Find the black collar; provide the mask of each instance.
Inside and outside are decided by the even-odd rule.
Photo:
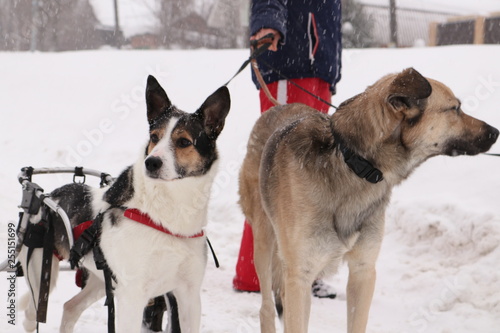
[[[356,153],[346,145],[344,141],[339,134],[335,132],[332,127],[332,131],[335,142],[342,154],[345,162],[352,171],[359,177],[366,180],[371,183],[375,184],[383,180],[383,173],[378,169],[373,166],[373,164]]]

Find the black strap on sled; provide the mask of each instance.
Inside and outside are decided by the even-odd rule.
[[[344,161],[353,172],[360,178],[365,179],[369,182],[374,184],[379,182],[383,180],[383,173],[378,169],[374,167],[372,163],[357,154],[344,143],[344,141],[336,132],[332,131],[335,141],[344,157]]]
[[[52,219],[51,215],[45,210],[43,213],[44,216],[40,222],[36,224],[29,224],[24,241],[24,245],[28,247],[27,258],[27,264],[28,266],[34,249],[39,248],[43,248],[42,265],[41,269],[39,294],[37,307],[36,308],[36,322],[46,323],[51,276],[51,272],[54,246],[54,235]]]
[[[47,214],[47,230],[46,235],[44,240],[43,251],[43,257],[41,273],[41,277],[39,294],[37,312],[37,322],[46,323],[47,312],[48,308],[48,301],[50,289],[51,276],[52,264],[54,248],[54,233],[52,219],[51,214]]]
[[[82,233],[70,251],[70,264],[72,269],[79,266],[79,262],[83,256],[92,250],[93,252],[96,268],[103,271],[105,280],[106,298],[105,304],[108,308],[108,333],[115,333],[115,314],[112,282],[115,278],[105,259],[103,252],[99,244],[99,240],[101,232],[101,227],[104,213],[100,213],[95,217],[93,224]]]
[[[35,248],[43,248],[44,243],[44,239],[47,231],[44,220],[36,224],[29,223],[27,228],[26,237],[24,241],[24,245],[28,247],[28,261],[30,258],[32,253]]]

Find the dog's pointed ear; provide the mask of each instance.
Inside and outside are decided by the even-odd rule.
[[[416,105],[423,104],[422,101],[430,96],[432,92],[432,88],[428,80],[419,73],[419,72],[412,68],[407,68],[397,75],[391,83],[389,87],[388,102],[393,106],[395,110],[404,112],[409,109],[413,108]]]
[[[226,117],[229,111],[231,102],[230,101],[230,95],[227,86],[221,87],[206,99],[200,108],[196,112],[203,120],[205,131],[211,139],[216,139],[224,127]]]
[[[154,76],[149,75],[147,80],[146,93],[147,116],[149,124],[151,124],[166,110],[171,107],[171,103],[165,91],[160,85]]]

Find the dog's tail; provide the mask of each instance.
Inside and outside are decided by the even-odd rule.
[[[283,314],[283,307],[282,298],[284,297],[283,278],[283,273],[281,265],[273,265],[272,272],[273,277],[272,281],[272,285],[275,303],[275,306],[279,319],[282,320]],[[279,262],[279,258],[276,252],[273,252],[273,262]]]

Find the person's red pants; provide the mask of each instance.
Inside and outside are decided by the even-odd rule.
[[[260,291],[259,281],[254,267],[253,248],[253,233],[250,225],[245,221],[238,259],[236,266],[236,274],[233,280],[233,288],[237,290],[253,292]],[[291,83],[286,81],[278,81],[267,85],[270,92],[275,99],[282,104],[301,103],[308,105],[318,110],[323,113],[327,113],[330,106],[305,92]],[[329,102],[331,99],[330,87],[328,83],[318,78],[305,78],[303,79],[293,79],[292,81],[316,95]],[[261,88],[259,95],[262,113],[274,106],[269,100]]]

